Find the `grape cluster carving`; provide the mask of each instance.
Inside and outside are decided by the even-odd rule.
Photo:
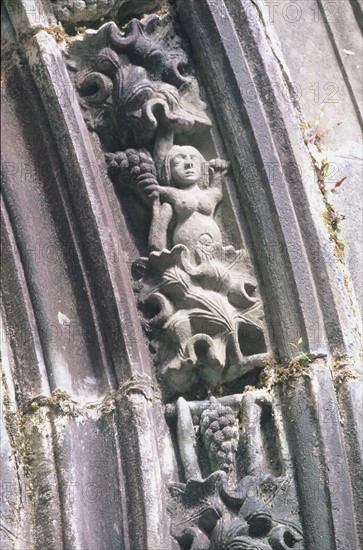
[[[207,409],[202,412],[200,420],[200,432],[203,443],[207,451],[210,463],[213,470],[223,470],[227,473],[231,472],[234,465],[235,455],[238,445],[238,423],[233,413],[231,408],[215,401]]]
[[[153,159],[148,151],[146,150],[127,149],[127,150],[115,153],[106,154],[105,157],[109,167],[109,172],[110,176],[115,176],[120,180],[129,184],[137,184],[141,187],[140,192],[149,182],[156,183],[156,171]]]

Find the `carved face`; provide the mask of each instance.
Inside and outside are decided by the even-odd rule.
[[[173,153],[170,159],[170,172],[172,181],[179,187],[188,187],[200,180],[202,172],[202,161],[200,153],[194,148],[189,146],[173,147]]]

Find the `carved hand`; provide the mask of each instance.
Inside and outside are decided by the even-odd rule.
[[[209,161],[209,174],[210,186],[221,186],[223,178],[226,174],[230,167],[230,163],[222,159],[213,159]]]
[[[150,200],[155,201],[159,198],[160,192],[160,187],[156,179],[155,175],[149,173],[145,173],[138,176],[137,181],[138,187],[140,191],[146,195]]]
[[[218,159],[213,159],[209,161],[209,166],[215,170],[213,171],[226,171],[228,170],[230,166],[230,162],[223,159],[222,159],[216,158]]]

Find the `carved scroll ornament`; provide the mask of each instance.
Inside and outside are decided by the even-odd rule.
[[[183,77],[180,72],[187,60],[177,37],[170,38],[163,26],[160,31],[158,24],[161,20],[156,16],[150,16],[144,23],[134,18],[126,27],[125,32],[121,33],[115,23],[106,23],[97,31],[87,30],[82,37],[75,39],[67,54],[69,70],[73,76],[88,127],[99,134],[105,151],[115,151],[129,146],[146,147],[152,151],[158,131],[171,131],[177,135],[187,127],[210,126],[209,118],[205,114],[205,105],[199,98],[196,80],[190,77]],[[159,31],[164,38],[164,43],[152,37]]]

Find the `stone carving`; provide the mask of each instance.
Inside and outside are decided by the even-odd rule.
[[[233,469],[238,442],[238,426],[231,408],[222,405],[215,401],[210,407],[202,412],[200,420],[200,432],[202,439],[204,445],[207,449],[209,461],[213,470],[223,470],[228,473]]]
[[[147,201],[152,202],[153,214],[149,237],[150,256],[138,262],[143,275],[138,286],[140,304],[143,309],[153,312],[147,322],[148,331],[159,340],[156,362],[161,367],[164,378],[175,391],[186,391],[200,378],[210,383],[215,384],[240,376],[243,372],[243,357],[267,351],[260,322],[261,314],[260,305],[254,295],[256,284],[242,250],[237,250],[232,246],[223,246],[220,228],[214,219],[215,211],[222,198],[223,179],[229,165],[219,158],[207,162],[194,147],[173,145],[166,154],[161,170],[162,186],[156,179],[156,169],[148,152],[129,150],[125,152],[107,155],[111,175],[118,184],[132,188]]]
[[[178,441],[186,479],[186,483],[175,483],[170,486],[173,503],[175,521],[173,534],[180,546],[181,550],[191,549],[208,550],[286,550],[290,548],[302,550],[303,546],[302,529],[296,512],[297,502],[292,480],[287,476],[276,477],[270,474],[246,475],[240,479],[233,465],[235,460],[230,460],[219,469],[214,457],[221,458],[219,464],[223,463],[223,457],[219,455],[216,447],[206,470],[210,472],[203,480],[200,467],[203,463],[203,437],[208,429],[215,434],[221,433],[221,440],[237,442],[235,429],[238,424],[231,407],[224,405],[214,398],[207,402],[198,402],[195,410],[183,398],[179,398],[176,408],[178,420]],[[231,433],[223,432],[227,428],[232,428]],[[227,454],[223,454],[230,457],[232,452],[228,449]],[[239,450],[240,459],[244,454]]]
[[[154,387],[152,379],[147,375],[134,374],[125,382],[120,386],[117,392],[117,396],[121,399],[128,396],[133,393],[138,393],[144,395],[145,399],[152,401],[155,393],[158,394],[158,392]]]
[[[180,52],[174,51],[167,54],[160,44],[151,38],[146,33],[147,26],[137,19],[133,19],[126,27],[124,36],[121,36],[116,26],[109,26],[109,41],[114,50],[127,55],[130,61],[136,65],[145,67],[152,76],[154,80],[163,80],[178,87],[189,81],[187,78],[182,76],[179,70],[180,65],[186,63],[186,57],[180,57]],[[148,17],[148,25],[158,19],[156,15]]]
[[[213,385],[227,382],[242,375],[257,364],[261,365],[266,346],[262,325],[261,303],[256,295],[256,283],[251,265],[244,251],[223,243],[222,230],[216,219],[216,212],[222,201],[224,184],[230,163],[218,158],[207,161],[196,147],[188,145],[188,137],[210,126],[195,78],[182,72],[188,61],[176,37],[158,17],[152,15],[143,22],[133,18],[122,33],[114,23],[106,23],[97,31],[87,31],[81,39],[75,40],[68,53],[68,64],[74,75],[74,79],[89,128],[99,134],[109,167],[109,173],[121,196],[128,192],[139,198],[152,211],[148,242],[149,257],[140,258],[135,269],[140,275],[135,289],[138,293],[140,308],[146,313],[145,328],[155,352],[155,361],[159,375],[172,392],[188,391],[199,379]],[[180,138],[185,145],[176,145]]]
[[[106,151],[115,151],[127,147],[148,147],[152,152],[157,137],[160,144],[167,134],[169,145],[172,140],[171,133],[177,135],[187,127],[210,126],[210,122],[205,113],[205,105],[199,98],[198,86],[194,78],[181,76],[180,68],[187,63],[186,57],[175,36],[171,39],[167,33],[163,32],[163,40],[156,40],[153,36],[159,29],[157,23],[161,20],[156,16],[151,16],[142,22],[134,18],[126,27],[123,34],[114,23],[106,23],[97,31],[87,30],[83,36],[74,40],[67,53],[68,69],[73,73],[76,86],[89,128],[100,135],[102,144]]]
[[[195,394],[199,381],[213,387],[235,380],[256,367],[261,367],[267,355],[262,308],[251,263],[243,249],[232,245],[226,229],[229,220],[222,220],[217,210],[223,205],[226,182],[230,175],[230,163],[220,158],[213,158],[209,129],[211,124],[200,97],[197,82],[191,71],[185,71],[187,59],[180,42],[167,21],[152,16],[143,21],[133,19],[121,32],[114,23],[106,23],[97,31],[87,31],[82,38],[75,40],[68,53],[68,61],[89,129],[98,133],[104,151],[110,177],[123,205],[128,202],[139,212],[147,213],[141,248],[146,252],[133,263],[132,269],[139,306],[144,315],[144,326],[166,398],[187,392]],[[259,468],[241,473],[241,425],[231,400],[223,403],[213,398],[192,405],[180,396],[175,406],[177,443],[185,480],[171,485],[172,515],[177,512],[173,535],[182,550],[271,550],[302,549],[302,537],[296,509],[296,498],[291,477]],[[146,397],[151,398],[138,381],[131,381],[123,391],[142,390]],[[255,426],[251,432],[258,437],[259,428]],[[291,491],[291,503],[285,496]]]

